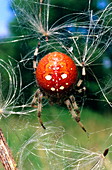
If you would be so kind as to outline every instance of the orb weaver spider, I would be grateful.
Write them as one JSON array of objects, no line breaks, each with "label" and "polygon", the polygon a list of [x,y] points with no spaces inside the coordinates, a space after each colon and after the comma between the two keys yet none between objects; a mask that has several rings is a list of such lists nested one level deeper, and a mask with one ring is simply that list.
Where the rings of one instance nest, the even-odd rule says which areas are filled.
[{"label": "orb weaver spider", "polygon": [[[60,103],[64,102],[72,116],[84,131],[87,132],[83,124],[81,123],[80,118],[80,112],[74,96],[75,95],[72,95],[75,89],[78,93],[84,92],[86,88],[85,87],[81,88],[80,88],[83,82],[85,75],[85,69],[86,68],[82,67],[82,79],[80,79],[76,84],[78,77],[77,67],[72,58],[63,53],[59,52],[52,52],[46,55],[38,62],[37,60],[38,52],[40,46],[39,42],[38,45],[35,50],[34,55],[33,66],[36,79],[37,83],[39,86],[33,98],[31,106],[37,108],[38,115],[38,119],[41,125],[44,129],[46,129],[44,125],[43,124],[41,117],[42,107],[42,99],[47,96],[49,98],[49,102],[54,103]],[[74,83],[76,87],[74,88]]]}]

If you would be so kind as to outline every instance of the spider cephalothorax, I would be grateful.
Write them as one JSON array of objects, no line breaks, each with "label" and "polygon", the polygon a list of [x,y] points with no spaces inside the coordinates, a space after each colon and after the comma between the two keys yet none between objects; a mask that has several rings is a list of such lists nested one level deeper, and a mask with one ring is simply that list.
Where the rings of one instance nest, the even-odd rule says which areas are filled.
[{"label": "spider cephalothorax", "polygon": [[[54,99],[54,101],[59,101],[60,103],[60,100],[64,101],[64,102],[72,115],[73,118],[78,122],[82,129],[86,132],[85,128],[84,127],[80,121],[80,112],[76,102],[74,96],[70,94],[71,90],[76,83],[78,75],[77,70],[76,64],[74,62],[72,58],[63,53],[59,52],[52,52],[43,57],[39,62],[38,64],[35,59],[34,64],[34,66],[36,77],[37,82],[40,88],[36,91],[35,95],[32,102],[32,106],[38,108],[38,117],[41,124],[44,129],[45,127],[42,122],[41,118],[42,102],[43,95],[47,95],[50,99],[51,103],[52,102],[51,99]],[[79,80],[77,86],[79,86],[82,84],[82,80]],[[67,93],[70,96],[66,96]]]}]

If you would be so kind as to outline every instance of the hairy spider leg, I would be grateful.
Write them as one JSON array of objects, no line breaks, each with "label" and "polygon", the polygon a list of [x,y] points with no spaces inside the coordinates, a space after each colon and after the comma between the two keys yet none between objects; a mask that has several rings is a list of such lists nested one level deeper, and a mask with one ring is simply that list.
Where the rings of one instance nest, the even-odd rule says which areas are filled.
[{"label": "hairy spider leg", "polygon": [[[32,108],[33,107],[39,108],[37,109],[38,119],[41,125],[44,129],[46,129],[44,125],[43,124],[43,123],[41,119],[42,106],[42,102],[43,94],[40,90],[39,88],[36,92],[31,104]],[[40,41],[39,41],[36,48],[35,49],[33,57],[33,63],[34,75],[36,73],[37,63],[38,65],[37,57],[39,53],[40,43]],[[46,36],[44,37],[46,42],[48,41],[48,37]],[[37,103],[38,100],[38,105]]]},{"label": "hairy spider leg", "polygon": [[83,124],[81,123],[80,118],[80,112],[77,104],[75,100],[75,98],[72,94],[70,97],[70,98],[65,101],[65,103],[68,109],[72,116],[83,130],[84,131],[87,133],[87,132]]},{"label": "hairy spider leg", "polygon": [[40,42],[38,42],[38,44],[34,52],[34,56],[33,63],[34,73],[35,73],[37,65],[37,58],[39,50],[40,44]]},{"label": "hairy spider leg", "polygon": [[[35,49],[33,57],[33,63],[34,75],[37,67],[38,62],[37,57],[39,54],[40,43],[41,44],[40,42],[42,41],[39,41],[36,48]],[[44,36],[45,41],[47,42],[48,40],[48,36]]]},{"label": "hairy spider leg", "polygon": [[[86,71],[84,63],[82,63],[82,69],[81,80],[80,78],[76,86],[78,93],[83,93],[84,95],[86,90],[85,81]],[[81,87],[82,85],[82,89]]]},{"label": "hairy spider leg", "polygon": [[43,124],[41,117],[42,107],[42,103],[43,93],[39,90],[41,89],[37,89],[37,90],[33,98],[32,103],[31,102],[32,107],[37,108],[37,111],[38,119],[41,125],[44,129],[46,129],[44,125]]}]

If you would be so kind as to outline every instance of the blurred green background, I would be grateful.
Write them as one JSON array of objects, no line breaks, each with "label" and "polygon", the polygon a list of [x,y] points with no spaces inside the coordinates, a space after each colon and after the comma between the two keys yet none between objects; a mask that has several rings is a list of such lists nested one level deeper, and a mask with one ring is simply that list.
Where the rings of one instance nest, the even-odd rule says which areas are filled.
[{"label": "blurred green background", "polygon": [[[51,139],[56,140],[57,144],[60,141],[71,146],[75,148],[77,143],[83,147],[93,151],[102,153],[108,147],[110,147],[109,155],[107,156],[107,160],[112,160],[112,148],[111,150],[112,141],[111,137],[112,131],[112,109],[100,94],[98,93],[100,90],[94,78],[93,79],[89,73],[86,80],[87,82],[87,95],[85,100],[79,99],[79,105],[81,109],[81,118],[82,122],[90,134],[89,139],[87,136],[72,118],[65,106],[53,105],[53,106],[46,102],[43,107],[42,115],[42,119],[46,127],[49,127],[53,135],[54,127],[57,129],[56,134],[51,136],[48,132],[48,130],[44,131],[38,124],[37,113],[35,112],[28,115],[17,115],[13,116],[11,115],[7,118],[2,117],[0,121],[0,127],[3,131],[9,145],[12,151],[17,164],[19,163],[20,159],[21,148],[25,145],[25,143],[31,139],[33,134],[41,132],[41,136],[35,135],[36,139],[37,137],[38,147],[43,148],[42,142],[45,140],[46,136],[41,139],[44,133],[48,133],[46,145],[48,145],[51,141]],[[20,26],[21,23],[17,23],[17,18],[13,18],[13,19],[9,25],[9,27],[11,34],[9,39],[1,39],[0,50],[0,56],[3,60],[8,61],[8,55],[15,59],[19,62],[25,56],[32,51],[32,53],[28,55],[31,58],[33,55],[33,51],[37,44],[37,39],[30,39],[22,41],[13,42],[17,36],[26,35],[27,30],[23,30],[24,24]],[[26,149],[23,154],[23,164],[22,169],[43,169],[48,170],[57,168],[57,161],[58,163],[58,169],[64,169],[64,160],[60,159],[53,162],[54,158],[49,156],[51,158],[46,161],[46,152],[41,149],[35,147],[36,140],[33,141]],[[110,46],[105,52],[100,59],[95,62],[99,66],[94,66],[95,73],[98,79],[100,80],[102,87],[105,87],[104,91],[109,100],[112,101],[112,76],[111,78],[112,70],[112,51]],[[52,3],[56,7],[51,8],[50,15],[50,20],[49,24],[51,25],[55,22],[60,18],[71,13],[80,12],[87,12],[89,4],[88,0],[79,1],[75,0],[66,1],[58,0],[53,0]],[[23,87],[36,80],[35,79],[33,74],[32,63],[32,58],[30,62],[23,64],[21,61],[20,65],[23,83]],[[91,9],[95,12],[103,10],[111,1],[101,0],[95,0],[91,2]],[[24,101],[27,101],[37,88],[35,82],[32,85],[25,89],[24,94]],[[24,7],[27,1],[14,0],[14,2]],[[63,127],[65,133],[58,131],[58,127]],[[105,65],[105,61],[109,62],[109,67]],[[19,102],[21,104],[23,100],[21,98]],[[68,170],[69,169],[74,169],[69,166]],[[0,169],[3,169],[1,164]],[[7,90],[5,90],[4,95],[5,94]],[[69,158],[68,160],[68,166],[69,164]],[[7,42],[10,40],[9,44]],[[4,41],[5,43],[1,43]],[[66,152],[65,155],[66,158]]]}]

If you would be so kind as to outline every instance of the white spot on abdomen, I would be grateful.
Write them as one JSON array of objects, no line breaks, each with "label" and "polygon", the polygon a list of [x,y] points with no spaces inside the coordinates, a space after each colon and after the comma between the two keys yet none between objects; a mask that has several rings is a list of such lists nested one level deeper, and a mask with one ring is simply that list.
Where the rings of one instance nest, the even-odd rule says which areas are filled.
[{"label": "white spot on abdomen", "polygon": [[64,88],[64,86],[60,86],[60,88],[58,89],[63,90]]},{"label": "white spot on abdomen", "polygon": [[53,87],[51,87],[51,91],[55,91],[55,88]]},{"label": "white spot on abdomen", "polygon": [[52,78],[52,76],[50,75],[46,75],[45,78],[47,80],[51,80]]},{"label": "white spot on abdomen", "polygon": [[62,79],[63,79],[67,78],[67,74],[65,73],[61,75]]}]

